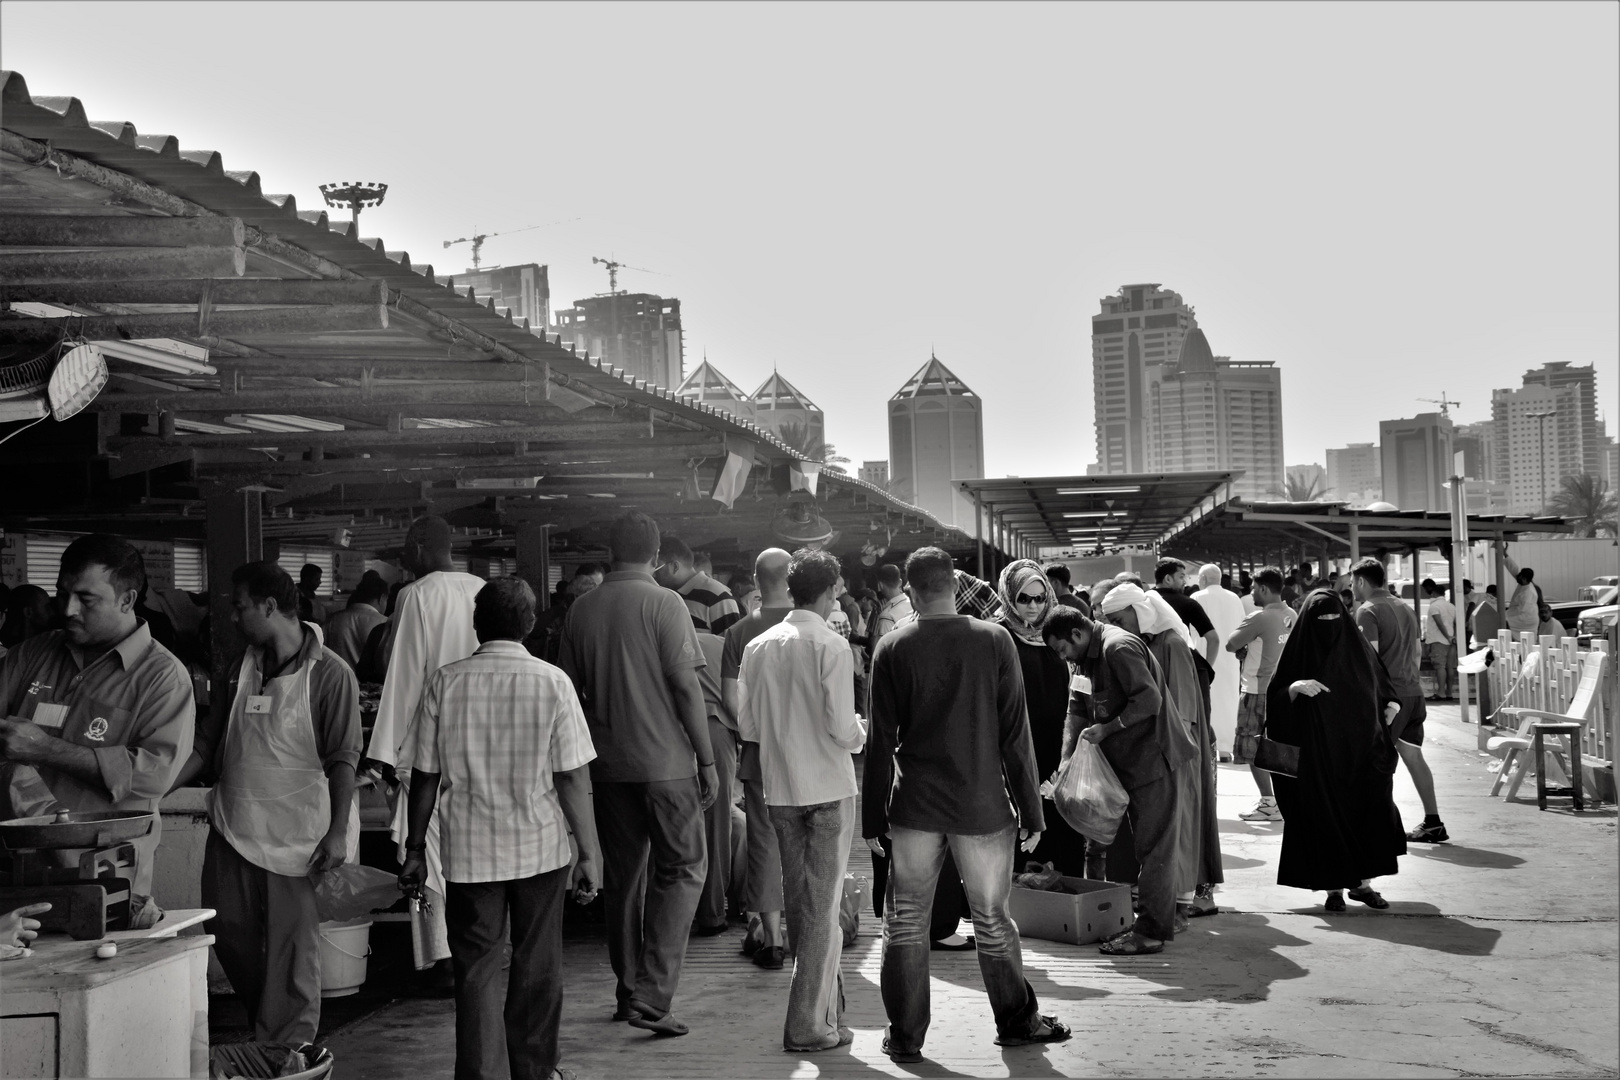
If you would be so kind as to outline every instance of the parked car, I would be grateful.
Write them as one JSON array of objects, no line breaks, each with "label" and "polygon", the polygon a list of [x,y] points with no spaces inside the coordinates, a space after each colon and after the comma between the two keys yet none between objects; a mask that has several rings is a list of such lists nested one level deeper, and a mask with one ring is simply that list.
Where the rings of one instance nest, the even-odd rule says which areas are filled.
[{"label": "parked car", "polygon": [[1620,589],[1615,586],[1609,586],[1603,588],[1590,599],[1554,602],[1549,604],[1554,618],[1572,634],[1576,634],[1584,615],[1592,609],[1615,604],[1617,593]]},{"label": "parked car", "polygon": [[1612,593],[1620,584],[1620,575],[1601,575],[1594,578],[1591,583],[1578,589],[1578,599],[1585,600],[1590,600],[1597,603],[1612,603],[1613,599],[1606,601],[1600,598],[1606,592]]},{"label": "parked car", "polygon": [[1578,624],[1578,633],[1581,646],[1589,646],[1593,639],[1610,635],[1620,615],[1620,605],[1614,604],[1614,591],[1610,590],[1610,603],[1603,606],[1590,607],[1581,614]]}]

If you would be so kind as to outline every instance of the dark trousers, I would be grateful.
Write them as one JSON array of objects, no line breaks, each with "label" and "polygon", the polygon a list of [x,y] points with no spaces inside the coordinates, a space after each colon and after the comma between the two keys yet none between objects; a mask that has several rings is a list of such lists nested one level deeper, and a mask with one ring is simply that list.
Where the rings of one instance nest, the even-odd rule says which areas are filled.
[{"label": "dark trousers", "polygon": [[699,904],[708,862],[699,787],[696,777],[679,780],[633,783],[595,782],[594,793],[598,831],[604,855],[604,890],[607,909],[609,958],[618,981],[616,996],[620,1008],[637,1007],[660,1016],[669,1011],[683,965],[690,926]]},{"label": "dark trousers", "polygon": [[214,950],[253,1027],[255,1041],[301,1045],[315,1041],[319,1025],[321,1002],[319,923],[312,878],[275,874],[246,861],[218,832],[211,832],[206,842],[201,884],[202,905],[220,913],[206,924],[207,931],[215,936]]},{"label": "dark trousers", "polygon": [[1179,839],[1179,787],[1182,779],[1176,772],[1129,790],[1127,814],[1132,834],[1134,852],[1139,868],[1137,882],[1141,911],[1136,920],[1136,929],[1142,936],[1167,941],[1172,940],[1177,889],[1177,859]]},{"label": "dark trousers", "polygon": [[705,813],[705,831],[708,854],[707,872],[696,918],[698,924],[710,927],[724,924],[727,914],[727,894],[731,879],[732,839],[731,797],[737,765],[737,736],[712,716],[708,722],[718,781],[719,796]]},{"label": "dark trousers", "polygon": [[[569,868],[564,867],[524,879],[470,883],[446,881],[445,916],[455,982],[456,1014],[456,1080],[477,1080],[500,1075],[503,1046],[511,1080],[544,1080],[556,1069],[562,1002],[561,928]],[[506,950],[508,917],[510,921],[510,961]],[[509,964],[504,987],[500,978]]]},{"label": "dark trousers", "polygon": [[743,784],[745,809],[747,820],[747,876],[745,894],[747,910],[751,912],[779,912],[783,910],[783,873],[778,841],[764,796],[758,743],[742,742],[741,747],[739,774]]}]

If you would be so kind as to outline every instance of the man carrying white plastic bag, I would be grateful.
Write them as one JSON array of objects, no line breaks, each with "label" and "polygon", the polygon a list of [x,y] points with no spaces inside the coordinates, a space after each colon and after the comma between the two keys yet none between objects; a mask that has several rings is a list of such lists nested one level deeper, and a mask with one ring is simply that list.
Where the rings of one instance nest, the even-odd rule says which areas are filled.
[{"label": "man carrying white plastic bag", "polygon": [[1140,868],[1138,891],[1142,907],[1133,928],[1103,942],[1099,951],[1111,955],[1157,954],[1174,935],[1176,887],[1177,805],[1175,770],[1195,758],[1198,752],[1186,730],[1164,706],[1163,688],[1154,662],[1142,639],[1120,628],[1094,622],[1074,608],[1058,607],[1042,623],[1042,638],[1076,671],[1078,685],[1071,694],[1059,775],[1063,774],[1081,739],[1099,748],[1128,794],[1128,813]]}]

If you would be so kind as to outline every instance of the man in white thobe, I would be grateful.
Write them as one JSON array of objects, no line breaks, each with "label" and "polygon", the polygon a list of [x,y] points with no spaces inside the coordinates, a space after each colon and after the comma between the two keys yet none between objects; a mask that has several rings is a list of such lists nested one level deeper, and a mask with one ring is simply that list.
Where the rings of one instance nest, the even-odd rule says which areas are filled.
[{"label": "man in white thobe", "polygon": [[[1210,688],[1211,723],[1216,736],[1217,750],[1224,760],[1230,760],[1235,737],[1240,685],[1240,666],[1235,655],[1222,649],[1218,652],[1214,664],[1214,679]],[[1204,610],[1223,642],[1229,638],[1243,620],[1245,613],[1244,601],[1234,593],[1220,585],[1221,571],[1214,563],[1201,566],[1198,577],[1200,588],[1192,597]]]},{"label": "man in white thobe", "polygon": [[[395,803],[391,830],[403,863],[408,830],[410,750],[414,742],[414,721],[426,680],[438,668],[473,655],[479,644],[473,625],[474,599],[485,582],[476,576],[454,571],[451,559],[451,529],[441,517],[427,516],[414,521],[407,535],[400,562],[417,577],[398,595],[394,617],[394,643],[366,758],[393,767],[401,783]],[[444,913],[444,881],[438,843],[438,821],[436,813],[426,832],[427,902],[421,919],[413,920],[413,945],[419,967],[450,958]]]}]

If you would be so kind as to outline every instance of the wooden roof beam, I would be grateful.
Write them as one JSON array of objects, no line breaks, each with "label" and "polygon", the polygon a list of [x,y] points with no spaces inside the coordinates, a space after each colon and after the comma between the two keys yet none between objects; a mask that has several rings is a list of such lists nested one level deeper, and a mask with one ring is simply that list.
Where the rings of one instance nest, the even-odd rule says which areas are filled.
[{"label": "wooden roof beam", "polygon": [[443,386],[433,384],[394,386],[374,382],[362,387],[291,387],[268,389],[246,389],[233,392],[194,391],[164,393],[103,391],[89,407],[94,412],[156,413],[171,411],[183,413],[215,412],[306,413],[312,411],[381,410],[405,406],[435,416],[455,416],[463,413],[435,411],[450,406],[512,406],[564,420],[572,414],[545,401],[545,383],[472,383]]},{"label": "wooden roof beam", "polygon": [[311,432],[251,432],[224,434],[177,434],[170,440],[145,436],[110,436],[106,441],[107,450],[118,451],[131,447],[176,446],[219,448],[244,447],[279,447],[284,452],[311,447],[410,446],[455,445],[514,442],[547,443],[618,439],[621,446],[657,447],[659,442],[642,434],[647,428],[640,422],[615,423],[595,422],[467,428],[414,428],[395,431],[357,430]]},{"label": "wooden roof beam", "polygon": [[167,217],[122,215],[26,214],[0,212],[0,245],[12,247],[57,247],[80,248],[131,247],[155,248],[242,247],[245,241],[244,223],[235,217]]},{"label": "wooden roof beam", "polygon": [[387,306],[375,303],[220,310],[206,310],[188,313],[147,313],[61,318],[16,318],[0,321],[0,340],[51,340],[70,330],[89,339],[172,337],[200,340],[212,337],[232,337],[272,334],[320,333],[385,329],[389,326]]},{"label": "wooden roof beam", "polygon": [[212,246],[187,248],[115,248],[34,252],[0,251],[0,277],[8,286],[37,286],[85,281],[120,281],[138,278],[166,279],[183,278],[238,278],[245,270],[245,252],[242,246]]},{"label": "wooden roof beam", "polygon": [[0,298],[13,302],[34,302],[73,305],[126,305],[149,304],[197,305],[205,296],[212,305],[291,305],[386,304],[389,290],[383,280],[288,280],[257,278],[227,278],[185,277],[181,278],[131,278],[30,284],[0,283]]}]

